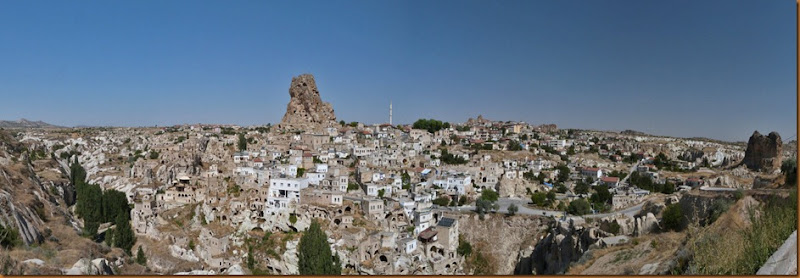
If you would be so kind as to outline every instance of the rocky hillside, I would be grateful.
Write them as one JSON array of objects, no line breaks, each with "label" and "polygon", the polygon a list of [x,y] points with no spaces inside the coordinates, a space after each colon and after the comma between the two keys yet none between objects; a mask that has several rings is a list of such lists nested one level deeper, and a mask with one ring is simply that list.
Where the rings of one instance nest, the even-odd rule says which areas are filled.
[{"label": "rocky hillside", "polygon": [[60,128],[60,126],[53,125],[42,121],[30,121],[23,118],[17,121],[0,121],[0,128]]},{"label": "rocky hillside", "polygon": [[482,252],[492,264],[494,272],[486,274],[507,275],[514,274],[516,264],[521,258],[530,256],[533,246],[544,233],[547,226],[546,222],[553,220],[536,216],[505,216],[501,214],[487,215],[484,220],[480,220],[476,214],[470,214],[460,216],[459,231],[465,240],[472,245],[473,252]]},{"label": "rocky hillside", "polygon": [[52,152],[44,147],[20,142],[6,130],[0,130],[0,223],[5,231],[0,252],[0,259],[4,260],[1,274],[27,274],[50,275],[73,274],[109,274],[118,273],[124,269],[131,273],[144,273],[138,266],[127,266],[126,257],[122,251],[80,236],[82,223],[69,209],[69,204],[75,202],[72,187],[65,178],[67,169],[62,168],[55,158],[32,158],[30,154],[39,151]]}]

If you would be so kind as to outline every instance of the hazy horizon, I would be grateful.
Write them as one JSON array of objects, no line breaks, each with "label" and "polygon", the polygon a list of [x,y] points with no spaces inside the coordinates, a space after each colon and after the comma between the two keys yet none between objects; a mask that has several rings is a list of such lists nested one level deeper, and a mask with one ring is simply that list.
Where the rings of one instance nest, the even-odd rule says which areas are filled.
[{"label": "hazy horizon", "polygon": [[0,89],[5,98],[0,104],[0,120],[28,119],[63,126],[166,126],[195,123],[253,125],[280,122],[289,101],[288,89],[292,76],[313,73],[323,100],[332,104],[338,120],[372,123],[388,123],[388,104],[393,103],[395,125],[429,117],[458,124],[482,114],[486,119],[557,125],[562,128],[620,131],[628,129],[662,136],[703,137],[728,141],[746,141],[755,129],[764,134],[777,130],[785,140],[796,137],[796,1],[630,1],[379,1],[294,1],[167,1],[105,2],[5,1],[0,12],[0,37],[7,38],[0,46]]}]

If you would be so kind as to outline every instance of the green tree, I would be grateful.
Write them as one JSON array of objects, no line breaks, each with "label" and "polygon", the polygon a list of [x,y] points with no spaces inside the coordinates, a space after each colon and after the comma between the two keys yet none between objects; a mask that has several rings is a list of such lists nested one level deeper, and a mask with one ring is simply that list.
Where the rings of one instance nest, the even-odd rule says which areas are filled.
[{"label": "green tree", "polygon": [[557,181],[561,182],[565,182],[569,179],[570,171],[569,167],[568,166],[564,164],[561,164],[556,167],[555,168],[560,171],[557,177]]},{"label": "green tree", "polygon": [[467,257],[472,253],[472,248],[471,244],[467,241],[463,239],[463,235],[459,234],[459,243],[457,249],[457,253],[460,255]]},{"label": "green tree", "polygon": [[241,151],[245,151],[247,148],[247,141],[243,132],[238,135],[238,150]]},{"label": "green tree", "polygon": [[567,208],[567,212],[574,215],[583,215],[588,214],[591,210],[590,204],[585,199],[581,198],[572,201]]},{"label": "green tree", "polygon": [[520,143],[516,141],[512,140],[508,142],[507,146],[507,150],[510,151],[520,151],[523,149]]},{"label": "green tree", "polygon": [[440,206],[447,206],[450,202],[449,198],[442,196],[443,197],[439,197],[433,200],[432,203],[437,205]]},{"label": "green tree", "polygon": [[490,211],[498,209],[498,205],[495,203],[485,199],[478,199],[476,202],[476,211],[479,215],[480,219],[483,220],[484,214]]},{"label": "green tree", "polygon": [[102,197],[102,206],[103,222],[111,222],[115,220],[118,215],[125,215],[126,219],[130,219],[130,207],[127,201],[127,198],[123,192],[114,189],[110,189],[103,192]]},{"label": "green tree", "polygon": [[0,225],[0,245],[7,248],[11,248],[22,245],[22,242],[19,233],[15,228],[10,225],[6,226]]},{"label": "green tree", "polygon": [[127,254],[131,254],[131,247],[136,243],[136,238],[127,217],[124,215],[118,215],[115,222],[114,235],[114,245],[124,250]]},{"label": "green tree", "polygon": [[537,192],[532,194],[531,199],[532,203],[537,206],[543,206],[546,200],[546,194],[542,192]]},{"label": "green tree", "polygon": [[509,205],[507,209],[508,210],[508,214],[512,216],[516,214],[518,211],[519,210],[518,206],[512,203],[512,204]]},{"label": "green tree", "polygon": [[70,182],[77,187],[77,186],[85,183],[86,181],[86,171],[81,165],[78,160],[78,157],[76,156],[73,163],[71,164],[70,165]]},{"label": "green tree", "polygon": [[467,160],[460,156],[458,156],[451,154],[445,149],[442,149],[442,154],[440,158],[443,163],[448,164],[456,165],[463,164],[467,163]]},{"label": "green tree", "polygon": [[[93,184],[79,184],[76,188],[77,193],[76,204],[76,214],[83,219],[86,224],[92,223],[98,225],[104,221],[103,212],[103,193],[99,185]],[[96,232],[96,227],[84,230],[90,232],[93,230]],[[87,234],[93,236],[93,233],[89,233]],[[127,206],[127,201],[125,203]]]},{"label": "green tree", "polygon": [[294,225],[297,221],[297,216],[293,213],[291,213],[289,219],[290,223]]},{"label": "green tree", "polygon": [[330,246],[327,240],[327,235],[322,231],[318,222],[315,219],[301,238],[298,247],[298,266],[300,275],[341,275],[341,267],[338,255],[333,256]]},{"label": "green tree", "polygon": [[378,196],[379,198],[383,198],[383,197],[385,193],[385,189],[382,189],[378,190]]},{"label": "green tree", "polygon": [[610,203],[612,199],[612,195],[606,185],[600,185],[595,187],[595,189],[596,193],[592,194],[590,198],[591,202],[597,204],[605,204]]},{"label": "green tree", "polygon": [[662,217],[662,222],[665,228],[669,230],[680,231],[682,228],[683,213],[679,204],[672,204],[667,206],[664,210]]},{"label": "green tree", "polygon": [[98,229],[100,223],[99,223],[95,221],[85,221],[84,223],[83,234],[86,238],[87,237],[94,239],[94,238],[97,234]]},{"label": "green tree", "polygon": [[612,233],[613,234],[618,235],[619,231],[621,227],[620,226],[616,221],[612,221],[609,226],[609,228],[608,232]]},{"label": "green tree", "polygon": [[302,177],[304,174],[306,169],[304,168],[298,168],[297,171],[297,177]]},{"label": "green tree", "polygon": [[495,202],[498,200],[499,196],[499,194],[493,190],[489,189],[486,189],[482,191],[481,196],[480,198],[491,202]]},{"label": "green tree", "polygon": [[142,265],[146,265],[147,260],[144,253],[141,244],[138,248],[138,249],[135,261],[139,264]]},{"label": "green tree", "polygon": [[552,202],[556,200],[556,193],[552,191],[548,191],[546,194],[546,197],[549,202]]},{"label": "green tree", "polygon": [[401,175],[402,184],[404,187],[408,186],[410,187],[411,180],[410,175],[406,172],[408,171],[404,171]]},{"label": "green tree", "polygon": [[462,197],[461,195],[458,201],[458,205],[461,206],[465,205],[467,202],[468,201],[466,196],[462,195]]},{"label": "green tree", "polygon": [[578,194],[586,194],[589,192],[590,186],[589,184],[583,181],[580,181],[576,184],[575,189],[575,193]]},{"label": "green tree", "polygon": [[253,270],[255,266],[255,260],[253,254],[253,248],[252,246],[248,246],[247,260],[246,263],[248,269]]}]

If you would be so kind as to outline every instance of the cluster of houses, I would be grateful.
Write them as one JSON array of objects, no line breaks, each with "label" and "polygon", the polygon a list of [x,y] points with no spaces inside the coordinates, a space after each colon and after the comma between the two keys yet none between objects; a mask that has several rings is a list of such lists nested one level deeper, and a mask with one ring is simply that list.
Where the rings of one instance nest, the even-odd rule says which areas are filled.
[{"label": "cluster of houses", "polygon": [[[367,268],[384,274],[409,272],[419,259],[434,262],[424,273],[460,273],[463,260],[455,252],[458,242],[458,217],[445,217],[433,200],[445,198],[455,203],[459,199],[475,200],[484,189],[498,190],[501,181],[522,181],[534,176],[543,180],[538,190],[553,190],[553,182],[559,175],[559,165],[566,165],[571,172],[566,198],[581,198],[571,192],[576,180],[589,181],[592,186],[606,185],[613,190],[613,207],[617,209],[634,205],[651,192],[628,186],[618,177],[608,176],[612,170],[627,173],[633,163],[635,170],[659,183],[665,180],[653,164],[653,157],[660,152],[679,153],[687,147],[653,145],[637,137],[559,130],[552,126],[532,126],[524,123],[487,121],[479,117],[462,126],[443,129],[433,133],[420,129],[382,125],[329,128],[318,134],[292,134],[239,130],[255,140],[236,152],[236,134],[221,134],[221,128],[190,128],[186,139],[174,146],[152,146],[165,154],[160,161],[136,162],[130,177],[145,178],[158,186],[138,189],[133,195],[134,207],[131,211],[135,233],[159,239],[157,215],[163,211],[191,204],[201,204],[207,221],[238,227],[250,223],[261,223],[259,227],[277,222],[275,216],[306,213],[328,219],[345,246],[359,251],[349,255],[346,264],[353,268]],[[231,248],[229,242],[220,240],[225,236],[203,233],[201,241],[212,249],[200,256],[211,268],[224,269],[237,262],[222,255]],[[516,148],[516,144],[529,154],[524,159],[477,151]],[[702,185],[703,179],[690,177],[683,180],[669,180],[688,188]],[[448,164],[443,161],[444,147],[449,155],[464,159],[464,164]],[[579,153],[596,154],[593,158],[563,159]],[[187,162],[171,168],[163,166],[179,157]],[[679,164],[689,170],[696,167],[696,161],[683,161]],[[199,169],[192,160],[195,153],[205,165]],[[378,226],[363,225],[362,221],[368,221]],[[501,191],[501,197],[514,194]],[[409,267],[400,266],[407,260]],[[636,161],[625,160],[634,156]]]}]

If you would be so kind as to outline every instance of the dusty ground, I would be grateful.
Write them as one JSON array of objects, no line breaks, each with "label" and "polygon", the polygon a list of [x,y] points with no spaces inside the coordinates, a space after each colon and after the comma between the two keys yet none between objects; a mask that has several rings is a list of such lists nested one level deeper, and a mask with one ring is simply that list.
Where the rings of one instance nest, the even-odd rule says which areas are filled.
[{"label": "dusty ground", "polygon": [[[669,232],[649,235],[633,238],[631,243],[602,249],[592,249],[579,262],[572,265],[566,274],[595,275],[621,275],[654,274],[662,273],[669,270],[668,262],[674,259],[679,250],[686,241],[689,248],[697,252],[694,260],[704,260],[715,267],[722,269],[731,268],[730,264],[735,263],[742,248],[742,234],[735,231],[741,231],[750,225],[749,214],[750,208],[759,202],[749,196],[732,204],[729,210],[721,215],[717,220],[707,227],[691,227],[681,232]],[[720,250],[726,250],[724,256],[719,255]]]},{"label": "dusty ground", "polygon": [[645,265],[649,265],[646,269],[653,268],[658,273],[666,267],[662,262],[668,261],[679,248],[686,235],[682,233],[671,233],[648,235],[632,239],[631,243],[604,249],[595,249],[591,251],[591,255],[585,258],[590,258],[585,263],[571,266],[566,274],[595,275],[638,275]]}]

